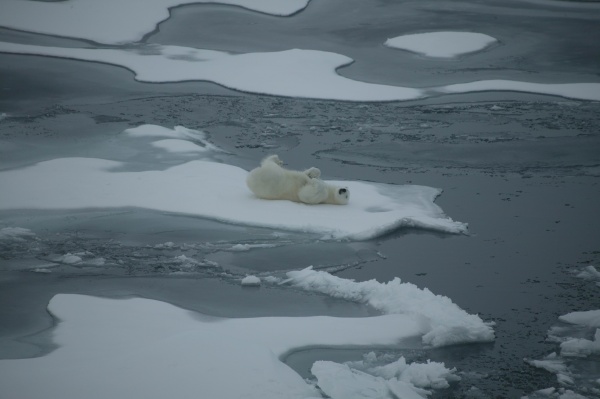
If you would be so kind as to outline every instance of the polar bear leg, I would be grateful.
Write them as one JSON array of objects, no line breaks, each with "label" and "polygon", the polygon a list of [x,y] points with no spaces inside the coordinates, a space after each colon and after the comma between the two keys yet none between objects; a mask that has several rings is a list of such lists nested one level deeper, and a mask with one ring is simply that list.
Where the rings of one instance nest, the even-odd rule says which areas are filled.
[{"label": "polar bear leg", "polygon": [[264,165],[265,163],[272,162],[280,166],[284,165],[283,164],[283,161],[277,156],[279,155],[273,155],[266,157],[261,163],[261,165]]},{"label": "polar bear leg", "polygon": [[298,197],[301,202],[308,204],[317,204],[322,203],[327,200],[328,196],[328,189],[325,183],[318,179],[310,179],[306,184],[299,189],[298,193]]},{"label": "polar bear leg", "polygon": [[312,167],[304,171],[304,172],[309,178],[314,179],[319,178],[321,175],[321,170],[315,167]]}]

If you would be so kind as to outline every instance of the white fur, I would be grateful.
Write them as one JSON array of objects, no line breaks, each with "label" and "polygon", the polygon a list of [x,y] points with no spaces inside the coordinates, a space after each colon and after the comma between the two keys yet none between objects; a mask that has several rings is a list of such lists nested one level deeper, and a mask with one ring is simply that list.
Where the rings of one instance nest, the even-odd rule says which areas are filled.
[{"label": "white fur", "polygon": [[254,169],[247,175],[247,186],[258,198],[274,200],[287,200],[309,204],[317,204],[324,203],[329,204],[344,205],[348,203],[349,193],[347,188],[338,187],[319,179],[321,173],[319,169],[313,167],[302,172],[282,168],[283,163],[277,155],[271,155],[263,160],[260,167]]}]

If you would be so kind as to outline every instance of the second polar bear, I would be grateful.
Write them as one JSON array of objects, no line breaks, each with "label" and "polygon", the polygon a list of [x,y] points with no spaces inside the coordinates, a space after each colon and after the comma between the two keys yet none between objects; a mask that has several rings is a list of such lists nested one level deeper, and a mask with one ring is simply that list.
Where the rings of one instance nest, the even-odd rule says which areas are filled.
[{"label": "second polar bear", "polygon": [[287,200],[309,204],[326,204],[347,205],[349,198],[349,190],[345,187],[338,187],[319,179],[321,173],[319,169],[314,167],[302,172],[282,168],[283,163],[276,154],[263,159],[260,166],[249,173],[246,181],[249,188],[256,196],[263,199],[278,200]]}]

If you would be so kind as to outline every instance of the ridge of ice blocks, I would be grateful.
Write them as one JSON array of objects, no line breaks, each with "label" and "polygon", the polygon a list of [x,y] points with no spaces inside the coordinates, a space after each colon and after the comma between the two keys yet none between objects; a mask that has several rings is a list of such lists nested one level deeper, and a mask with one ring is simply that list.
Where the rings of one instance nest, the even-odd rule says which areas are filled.
[{"label": "ridge of ice blocks", "polygon": [[300,204],[288,201],[270,201],[257,198],[246,187],[246,171],[235,166],[200,160],[195,160],[163,170],[125,171],[127,164],[108,160],[87,158],[64,158],[43,162],[24,168],[0,172],[0,209],[68,209],[133,207],[198,216],[229,223],[319,234],[324,239],[341,239],[366,240],[405,227],[415,227],[450,233],[466,233],[466,224],[451,220],[433,201],[442,191],[430,187],[410,185],[400,186],[353,181],[333,182],[348,187],[352,193],[351,202],[345,206]]},{"label": "ridge of ice blocks", "polygon": [[51,398],[72,399],[140,398],[151,399],[172,397],[175,391],[178,399],[205,397],[210,398],[302,399],[320,397],[319,392],[279,359],[292,351],[308,347],[383,347],[396,345],[402,340],[422,333],[424,326],[419,317],[398,314],[364,318],[310,317],[268,317],[231,319],[211,317],[179,308],[163,302],[141,298],[111,299],[69,294],[58,294],[49,302],[48,311],[61,322],[53,324],[52,338],[57,348],[43,357],[0,360],[0,386],[5,397],[34,399]]},{"label": "ridge of ice blocks", "polygon": [[2,13],[0,13],[0,26],[30,32],[90,40],[98,43],[115,44],[140,41],[146,34],[152,32],[159,23],[169,18],[171,8],[188,4],[213,3],[238,6],[258,12],[280,16],[288,16],[300,11],[308,5],[309,0],[141,0],[102,0],[102,7],[98,7],[96,0],[71,0],[55,2],[49,2],[14,0],[2,0]]},{"label": "ridge of ice blocks", "polygon": [[477,342],[489,342],[495,339],[492,324],[484,322],[479,316],[469,314],[456,305],[447,297],[433,294],[428,288],[421,289],[410,283],[404,283],[398,278],[386,283],[380,283],[375,280],[359,282],[334,276],[324,271],[316,271],[309,267],[299,271],[292,271],[287,273],[288,280],[284,282],[308,291],[319,292],[336,298],[340,298],[370,305],[385,314],[409,314],[417,316],[428,326],[428,331],[422,336],[423,344],[435,347],[462,343]]},{"label": "ridge of ice blocks", "polygon": [[495,38],[481,33],[461,32],[430,32],[426,33],[422,33],[398,36],[387,40],[384,45],[388,47],[414,52],[428,57],[445,58],[453,58],[461,55],[478,51],[484,49],[493,43],[498,42]]}]

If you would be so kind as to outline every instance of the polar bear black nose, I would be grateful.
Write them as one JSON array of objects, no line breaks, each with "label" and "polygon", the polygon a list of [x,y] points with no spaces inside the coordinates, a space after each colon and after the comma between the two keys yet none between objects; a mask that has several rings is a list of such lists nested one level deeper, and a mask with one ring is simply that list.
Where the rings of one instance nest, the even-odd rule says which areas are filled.
[{"label": "polar bear black nose", "polygon": [[347,189],[346,188],[342,188],[340,189],[339,190],[339,194],[343,194],[347,192]]}]

